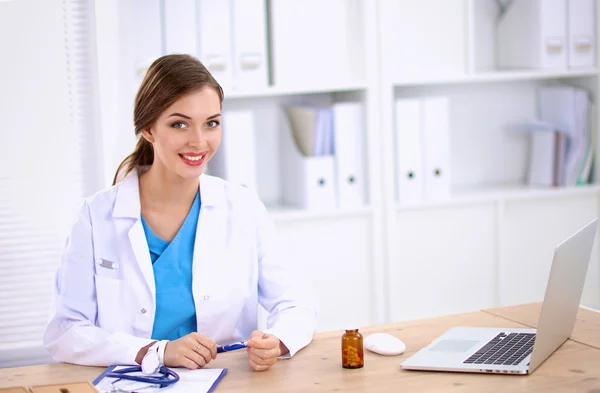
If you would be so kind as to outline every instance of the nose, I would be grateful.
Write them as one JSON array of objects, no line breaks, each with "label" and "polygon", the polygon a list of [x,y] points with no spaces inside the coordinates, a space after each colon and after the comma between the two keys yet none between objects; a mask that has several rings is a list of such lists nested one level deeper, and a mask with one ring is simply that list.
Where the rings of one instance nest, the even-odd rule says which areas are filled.
[{"label": "nose", "polygon": [[200,127],[195,127],[191,133],[189,134],[190,138],[188,142],[188,145],[195,148],[202,149],[206,144],[206,139],[202,128]]}]

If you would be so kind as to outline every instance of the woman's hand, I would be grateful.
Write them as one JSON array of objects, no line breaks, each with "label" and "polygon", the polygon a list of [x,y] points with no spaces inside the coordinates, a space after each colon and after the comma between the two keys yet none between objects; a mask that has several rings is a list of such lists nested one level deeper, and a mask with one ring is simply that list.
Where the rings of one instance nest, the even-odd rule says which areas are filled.
[{"label": "woman's hand", "polygon": [[258,331],[254,331],[251,335],[247,343],[248,348],[247,348],[249,363],[252,368],[257,371],[266,371],[274,364],[275,364],[279,356],[288,352],[287,348],[277,337]]},{"label": "woman's hand", "polygon": [[165,366],[170,367],[184,367],[190,369],[196,369],[204,366],[217,357],[216,343],[211,339],[198,333],[191,333],[174,341],[166,343],[163,361]]}]

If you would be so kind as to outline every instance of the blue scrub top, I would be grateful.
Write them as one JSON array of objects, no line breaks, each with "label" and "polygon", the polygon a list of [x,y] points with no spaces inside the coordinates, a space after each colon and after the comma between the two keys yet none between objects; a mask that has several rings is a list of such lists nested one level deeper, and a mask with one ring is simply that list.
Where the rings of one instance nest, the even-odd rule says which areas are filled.
[{"label": "blue scrub top", "polygon": [[156,310],[152,335],[152,340],[175,340],[197,330],[195,306],[192,291],[192,276],[193,254],[196,231],[201,202],[198,192],[185,220],[176,235],[171,242],[167,242],[154,234],[142,216],[141,218],[150,252],[154,272],[156,291]]}]

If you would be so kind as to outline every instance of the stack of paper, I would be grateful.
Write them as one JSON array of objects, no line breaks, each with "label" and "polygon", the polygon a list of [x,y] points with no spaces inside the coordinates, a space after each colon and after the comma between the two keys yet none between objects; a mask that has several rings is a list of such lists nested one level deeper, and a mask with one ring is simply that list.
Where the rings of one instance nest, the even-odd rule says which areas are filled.
[{"label": "stack of paper", "polygon": [[575,186],[589,183],[592,172],[592,164],[594,157],[594,136],[593,107],[588,94],[585,90],[569,86],[551,86],[541,88],[538,92],[539,120],[529,121],[523,125],[525,130],[531,132],[531,139],[530,162],[528,174],[528,183],[532,185],[563,186]]}]

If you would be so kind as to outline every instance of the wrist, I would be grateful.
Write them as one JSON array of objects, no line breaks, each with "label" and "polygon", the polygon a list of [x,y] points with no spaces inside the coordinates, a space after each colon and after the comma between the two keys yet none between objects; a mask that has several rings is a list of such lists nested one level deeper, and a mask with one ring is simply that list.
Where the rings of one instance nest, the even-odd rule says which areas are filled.
[{"label": "wrist", "polygon": [[280,340],[279,345],[280,352],[280,356],[284,355],[290,352],[289,351],[289,350],[285,344]]},{"label": "wrist", "polygon": [[135,361],[137,364],[141,365],[143,358],[146,354],[149,348],[157,342],[158,341],[154,341],[149,344],[141,348],[138,352],[136,356]]}]

